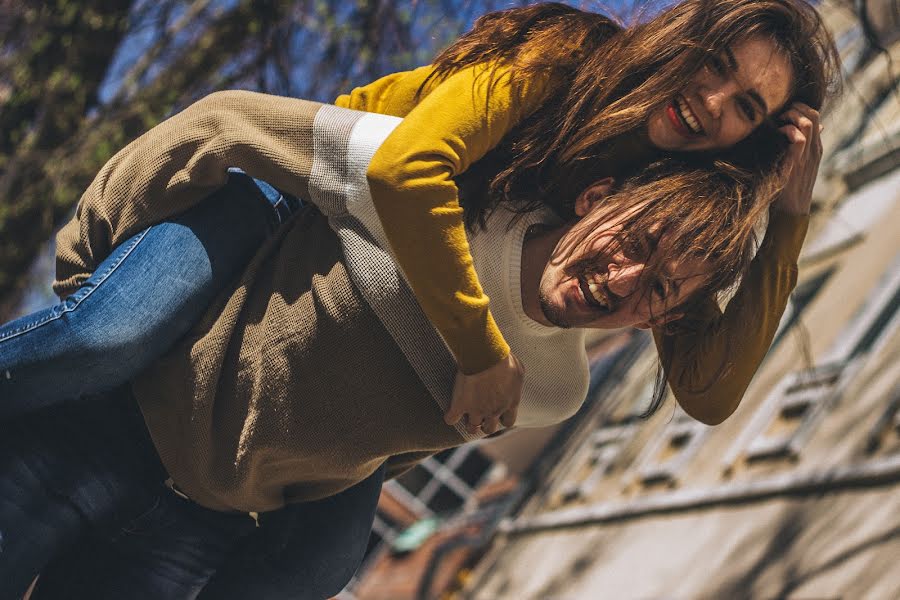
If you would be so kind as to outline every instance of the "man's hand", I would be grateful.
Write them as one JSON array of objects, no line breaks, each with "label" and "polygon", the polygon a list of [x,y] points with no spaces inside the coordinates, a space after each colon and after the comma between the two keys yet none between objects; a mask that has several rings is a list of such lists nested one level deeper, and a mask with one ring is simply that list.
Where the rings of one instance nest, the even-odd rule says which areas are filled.
[{"label": "man's hand", "polygon": [[449,425],[456,425],[465,415],[467,422],[466,427],[468,432],[474,435],[480,427],[486,436],[498,431],[501,423],[506,429],[514,425],[521,396],[524,371],[518,359],[510,353],[507,357],[485,370],[472,375],[466,375],[458,371],[456,377],[451,404],[445,415],[445,422]]},{"label": "man's hand", "polygon": [[819,112],[798,101],[780,116],[787,123],[778,129],[787,136],[791,143],[784,160],[783,171],[785,184],[780,196],[772,206],[790,214],[809,214],[813,188],[822,154],[821,131]]}]

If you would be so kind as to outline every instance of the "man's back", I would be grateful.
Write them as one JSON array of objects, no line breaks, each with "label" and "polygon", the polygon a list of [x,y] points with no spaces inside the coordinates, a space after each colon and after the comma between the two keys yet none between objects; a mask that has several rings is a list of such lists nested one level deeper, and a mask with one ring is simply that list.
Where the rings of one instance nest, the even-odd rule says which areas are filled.
[{"label": "man's back", "polygon": [[384,327],[350,280],[339,241],[323,215],[309,206],[256,255],[235,289],[226,290],[195,330],[133,384],[154,442],[171,476],[191,498],[212,508],[262,511],[277,508],[285,501],[311,500],[333,494],[364,478],[393,454],[426,450],[435,451],[464,442],[455,429],[444,424],[441,411]]}]

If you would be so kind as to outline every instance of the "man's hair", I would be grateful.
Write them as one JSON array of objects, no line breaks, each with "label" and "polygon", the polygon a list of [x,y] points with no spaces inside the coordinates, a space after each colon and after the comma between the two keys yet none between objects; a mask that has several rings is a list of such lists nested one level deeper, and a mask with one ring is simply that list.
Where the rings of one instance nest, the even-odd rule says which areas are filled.
[{"label": "man's hair", "polygon": [[[435,58],[434,70],[419,92],[461,69],[476,64],[491,64],[496,68],[487,75],[493,77],[497,67],[510,66],[513,85],[552,72],[559,84],[538,110],[505,137],[501,144],[457,179],[464,191],[467,226],[482,224],[487,212],[501,202],[511,203],[524,212],[550,204],[560,216],[571,217],[575,195],[599,177],[620,174],[608,170],[623,142],[643,135],[649,115],[682,91],[699,69],[728,46],[751,35],[766,35],[789,58],[795,75],[788,102],[801,101],[818,110],[829,95],[839,89],[839,61],[833,41],[816,10],[804,0],[685,0],[645,23],[625,29],[604,15],[583,11],[555,2],[490,13],[477,20],[473,28]],[[738,145],[754,144],[751,139]]]},{"label": "man's hair", "polygon": [[[788,140],[771,126],[753,132],[755,143],[767,148],[766,152],[748,153],[737,147],[719,159],[689,154],[662,159],[631,175],[595,209],[575,225],[568,247],[562,249],[564,255],[584,247],[593,247],[595,252],[572,263],[565,274],[575,277],[603,271],[606,267],[597,257],[612,254],[614,244],[641,258],[645,265],[634,292],[649,303],[652,282],[672,264],[701,262],[703,272],[687,275],[701,277],[701,284],[691,295],[665,307],[659,317],[671,311],[687,314],[687,318],[668,322],[662,329],[664,343],[673,336],[693,332],[706,324],[693,318],[702,304],[716,301],[720,294],[735,287],[747,272],[760,244],[757,234],[772,202],[781,191],[782,178],[773,167],[780,163],[787,149]],[[652,401],[644,416],[652,414],[661,404],[666,392],[664,374],[671,365],[661,364]],[[718,371],[710,376],[709,385],[714,385],[723,375],[731,353],[730,347],[724,354]],[[616,221],[616,234],[603,243],[594,242],[607,231],[599,225]]]}]

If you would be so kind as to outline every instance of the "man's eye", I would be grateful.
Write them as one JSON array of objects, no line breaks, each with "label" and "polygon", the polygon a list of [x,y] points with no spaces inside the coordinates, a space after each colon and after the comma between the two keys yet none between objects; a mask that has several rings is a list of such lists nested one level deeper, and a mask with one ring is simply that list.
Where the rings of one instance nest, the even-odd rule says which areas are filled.
[{"label": "man's eye", "polygon": [[739,105],[741,110],[750,121],[753,122],[756,120],[756,111],[751,103],[745,99],[739,100]]},{"label": "man's eye", "polygon": [[622,248],[626,256],[630,258],[636,258],[642,256],[643,250],[642,244],[639,241],[632,237],[628,237],[622,241]]}]

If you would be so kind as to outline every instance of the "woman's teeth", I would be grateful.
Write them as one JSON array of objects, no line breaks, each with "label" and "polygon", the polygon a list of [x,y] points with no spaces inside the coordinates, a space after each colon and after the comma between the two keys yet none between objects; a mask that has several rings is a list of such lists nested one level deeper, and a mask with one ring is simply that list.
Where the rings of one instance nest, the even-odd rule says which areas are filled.
[{"label": "woman's teeth", "polygon": [[699,122],[692,112],[690,108],[682,97],[678,96],[676,99],[676,103],[681,117],[683,121],[694,134],[699,134],[703,132]]}]

